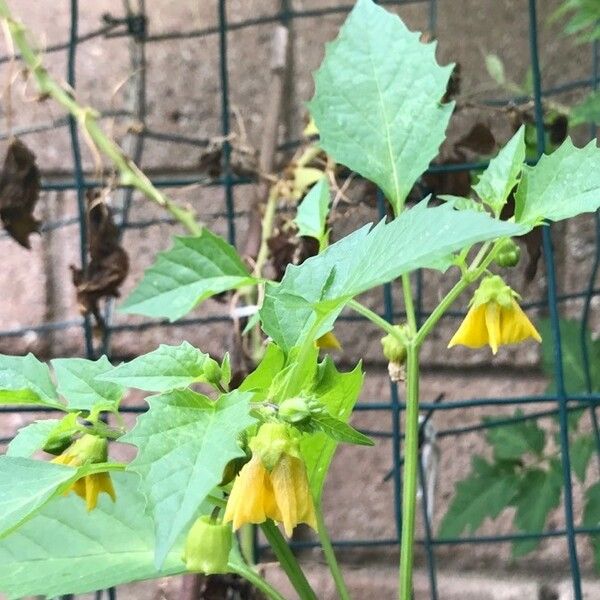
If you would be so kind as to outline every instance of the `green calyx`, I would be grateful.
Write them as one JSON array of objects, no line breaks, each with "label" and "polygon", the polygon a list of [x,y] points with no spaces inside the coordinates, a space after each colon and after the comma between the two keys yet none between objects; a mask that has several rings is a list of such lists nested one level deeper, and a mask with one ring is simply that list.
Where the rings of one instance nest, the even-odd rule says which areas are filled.
[{"label": "green calyx", "polygon": [[402,365],[406,361],[408,340],[409,330],[407,324],[395,325],[394,328],[399,333],[398,337],[391,334],[384,336],[381,340],[384,355],[391,364]]},{"label": "green calyx", "polygon": [[230,571],[228,566],[229,556],[232,546],[232,530],[230,524],[223,524],[212,519],[207,514],[198,518],[192,526],[186,538],[182,558],[188,570],[209,575],[226,573]]},{"label": "green calyx", "polygon": [[81,438],[77,439],[70,447],[65,450],[64,454],[68,455],[71,459],[71,464],[76,465],[93,464],[106,462],[108,455],[108,443],[106,439],[92,434],[84,434]]},{"label": "green calyx", "polygon": [[280,418],[288,423],[295,424],[304,422],[311,416],[311,412],[308,401],[301,397],[293,397],[285,400],[279,405],[278,414]]},{"label": "green calyx", "polygon": [[511,307],[515,298],[518,298],[518,294],[508,286],[500,276],[494,275],[483,278],[478,288],[473,295],[472,304],[476,307],[490,302],[494,302],[506,308]]},{"label": "green calyx", "polygon": [[505,238],[500,244],[494,259],[497,265],[503,267],[514,267],[519,263],[521,252],[520,247],[510,238]]},{"label": "green calyx", "polygon": [[299,433],[287,423],[267,422],[260,427],[256,435],[249,442],[249,446],[253,453],[259,456],[265,468],[270,471],[275,467],[281,457],[285,453],[299,458],[299,447],[298,443]]}]

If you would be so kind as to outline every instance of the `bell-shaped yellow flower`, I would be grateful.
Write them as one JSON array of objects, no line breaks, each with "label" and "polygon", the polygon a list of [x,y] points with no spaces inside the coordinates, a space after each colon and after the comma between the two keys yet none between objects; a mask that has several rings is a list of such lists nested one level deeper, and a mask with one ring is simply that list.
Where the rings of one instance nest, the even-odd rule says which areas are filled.
[{"label": "bell-shaped yellow flower", "polygon": [[462,345],[472,348],[479,348],[486,345],[491,347],[493,354],[497,353],[499,346],[521,342],[531,337],[541,343],[541,336],[521,308],[517,302],[518,295],[498,276],[491,276],[482,280],[480,285],[473,297],[471,306],[464,320],[448,344],[449,348],[456,345]]},{"label": "bell-shaped yellow flower", "polygon": [[[60,455],[55,458],[52,462],[77,468],[84,465],[106,462],[108,449],[106,439],[90,434],[85,434],[71,445]],[[77,480],[65,491],[65,495],[73,491],[85,501],[88,512],[92,510],[97,506],[99,493],[106,492],[115,502],[116,494],[110,476],[107,472],[86,475]]]},{"label": "bell-shaped yellow flower", "polygon": [[327,350],[341,350],[342,346],[332,330],[323,335],[318,338],[315,342],[316,346],[320,349]]},{"label": "bell-shaped yellow flower", "polygon": [[247,523],[259,524],[270,518],[283,524],[286,534],[290,537],[295,526],[300,523],[306,523],[316,529],[317,525],[313,501],[308,481],[305,465],[298,452],[297,442],[289,435],[290,427],[277,423],[267,423],[262,425],[257,435],[250,443],[253,453],[251,460],[243,467],[234,482],[227,504],[223,519],[225,523],[232,522],[234,530]]}]

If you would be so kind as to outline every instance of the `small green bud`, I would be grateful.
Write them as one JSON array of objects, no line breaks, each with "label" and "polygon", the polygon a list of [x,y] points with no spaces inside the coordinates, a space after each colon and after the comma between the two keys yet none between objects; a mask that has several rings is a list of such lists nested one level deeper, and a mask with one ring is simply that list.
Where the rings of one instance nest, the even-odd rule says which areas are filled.
[{"label": "small green bud", "polygon": [[311,416],[311,412],[307,402],[303,397],[294,397],[284,400],[279,407],[279,416],[285,421],[289,423],[299,423],[304,421]]},{"label": "small green bud", "polygon": [[494,260],[498,266],[505,267],[514,267],[519,263],[521,252],[520,247],[510,238],[505,238],[500,245]]},{"label": "small green bud", "polygon": [[92,434],[85,434],[71,444],[62,454],[69,458],[69,465],[78,466],[89,464],[94,464],[106,462],[108,455],[108,443],[106,439]]},{"label": "small green bud", "polygon": [[232,545],[232,530],[230,524],[223,524],[212,520],[207,514],[198,518],[192,526],[186,538],[182,558],[189,571],[203,573],[209,575],[229,572],[228,561]]},{"label": "small green bud", "polygon": [[203,368],[204,376],[207,382],[215,385],[221,382],[222,376],[221,368],[218,363],[213,358],[207,357],[204,363]]},{"label": "small green bud", "polygon": [[[405,362],[407,354],[406,343],[399,340],[398,337],[389,334],[381,339],[382,346],[384,355],[390,363],[394,363],[396,365],[401,365]],[[396,325],[394,327],[399,333],[402,338],[406,339],[408,334],[408,329],[407,325]]]}]

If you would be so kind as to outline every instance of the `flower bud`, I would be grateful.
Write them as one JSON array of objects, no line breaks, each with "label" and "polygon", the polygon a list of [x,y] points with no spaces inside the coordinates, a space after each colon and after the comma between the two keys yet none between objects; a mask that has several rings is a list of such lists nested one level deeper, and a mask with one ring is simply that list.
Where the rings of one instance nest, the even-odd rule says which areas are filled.
[{"label": "flower bud", "polygon": [[219,365],[215,360],[210,357],[207,357],[203,365],[203,370],[205,379],[208,383],[216,385],[220,382],[222,378],[222,374],[221,369]]},{"label": "flower bud", "polygon": [[284,400],[279,407],[279,416],[285,421],[289,423],[299,423],[306,420],[311,414],[311,412],[307,402],[303,397],[294,397]]},{"label": "flower bud", "polygon": [[497,253],[494,259],[497,265],[503,267],[514,267],[519,263],[521,252],[520,247],[510,238],[505,238],[498,247]]},{"label": "flower bud", "polygon": [[[390,363],[393,363],[398,366],[404,364],[407,355],[406,344],[401,341],[398,337],[389,334],[381,339],[382,346],[384,355]],[[393,327],[398,331],[402,338],[407,338],[408,330],[406,325],[397,325]]]},{"label": "flower bud", "polygon": [[508,308],[512,306],[514,298],[519,296],[504,281],[499,275],[492,275],[482,279],[480,285],[473,295],[472,304],[475,307],[494,302],[503,307]]},{"label": "flower bud", "polygon": [[203,573],[209,575],[229,572],[228,564],[229,556],[232,546],[232,532],[231,525],[213,521],[207,514],[198,518],[192,526],[186,538],[182,558],[189,571]]},{"label": "flower bud", "polygon": [[62,453],[66,457],[64,463],[73,466],[79,466],[87,464],[93,464],[106,462],[108,454],[108,443],[106,439],[92,434],[85,434],[77,440]]}]

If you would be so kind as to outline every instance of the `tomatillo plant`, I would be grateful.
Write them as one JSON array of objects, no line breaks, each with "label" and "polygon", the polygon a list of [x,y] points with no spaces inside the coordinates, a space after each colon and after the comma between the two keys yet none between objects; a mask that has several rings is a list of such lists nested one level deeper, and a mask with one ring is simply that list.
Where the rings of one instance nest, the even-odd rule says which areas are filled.
[{"label": "tomatillo plant", "polygon": [[[52,361],[53,372],[32,356],[0,356],[0,403],[29,404],[56,410],[63,417],[38,421],[20,430],[0,462],[0,590],[10,598],[40,594],[50,597],[91,591],[130,581],[194,571],[239,573],[272,598],[282,598],[239,553],[234,530],[248,522],[259,525],[300,598],[317,599],[278,525],[289,535],[298,523],[307,523],[316,530],[341,599],[350,597],[328,536],[322,509],[323,486],[338,442],[372,446],[371,440],[347,424],[364,381],[361,363],[351,372],[339,372],[330,358],[319,359],[320,345],[334,345],[333,325],[344,308],[356,311],[382,329],[384,351],[405,383],[407,405],[399,599],[411,599],[417,479],[420,349],[440,319],[463,292],[478,286],[468,318],[449,343],[497,347],[540,336],[516,303],[518,295],[490,270],[516,263],[516,251],[507,240],[524,235],[537,226],[596,210],[600,205],[600,152],[593,143],[579,150],[568,140],[533,167],[525,165],[524,129],[520,128],[483,173],[469,198],[443,197],[436,204],[427,198],[409,208],[405,199],[439,150],[454,104],[442,102],[453,66],[440,66],[435,60],[435,44],[425,44],[396,17],[369,0],[358,0],[315,75],[316,92],[308,107],[320,141],[308,154],[327,153],[327,162],[342,164],[378,185],[391,205],[394,217],[364,226],[331,244],[327,222],[330,200],[329,178],[310,171],[312,186],[295,184],[295,197],[306,193],[299,207],[301,234],[315,239],[320,252],[297,266],[289,264],[281,281],[267,280],[261,271],[270,249],[263,243],[257,268],[251,273],[235,249],[156,192],[138,168],[122,156],[85,109],[48,74],[3,0],[0,15],[40,89],[78,116],[89,140],[112,161],[128,185],[135,185],[174,214],[192,235],[176,238],[173,248],[161,254],[120,309],[125,312],[177,320],[210,296],[234,289],[258,301],[259,311],[248,327],[254,334],[259,324],[268,343],[259,343],[256,368],[234,388],[228,355],[220,363],[189,344],[165,346],[115,367],[107,360],[59,359]],[[419,328],[415,316],[410,274],[418,269],[434,269],[446,274],[455,284]],[[360,293],[400,279],[407,317],[404,324],[390,324],[355,299]],[[127,432],[119,415],[120,403],[128,387],[150,392],[147,410]],[[127,464],[109,462],[109,451],[118,444],[133,445],[138,454]],[[287,188],[277,183],[271,189],[262,228],[271,226],[278,196]],[[511,193],[515,199],[514,217],[501,221],[500,215]],[[31,458],[43,448],[63,459]],[[210,390],[203,394],[191,389],[198,382]]]}]

